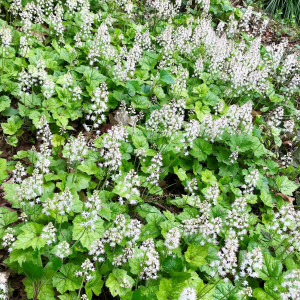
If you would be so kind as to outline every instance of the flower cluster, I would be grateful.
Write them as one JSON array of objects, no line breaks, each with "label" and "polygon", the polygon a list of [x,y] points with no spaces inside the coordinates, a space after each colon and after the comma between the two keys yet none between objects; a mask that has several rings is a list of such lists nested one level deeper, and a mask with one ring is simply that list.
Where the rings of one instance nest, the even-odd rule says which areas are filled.
[{"label": "flower cluster", "polygon": [[63,157],[69,159],[70,163],[77,162],[75,161],[83,162],[85,157],[86,156],[88,152],[88,148],[85,137],[80,132],[76,139],[73,135],[69,142],[64,146]]},{"label": "flower cluster", "polygon": [[[40,85],[43,93],[43,96],[47,99],[51,97],[54,93],[55,84],[51,76],[47,74],[45,63],[42,59],[41,59],[36,62],[36,65],[31,65],[29,66],[27,72],[24,68],[22,71],[19,75],[19,82],[20,80],[19,86],[22,92],[24,92],[27,96],[31,93],[34,88]],[[19,96],[22,96],[21,92]]]},{"label": "flower cluster", "polygon": [[52,211],[55,215],[58,215],[63,216],[67,214],[72,210],[73,202],[73,196],[69,188],[66,188],[61,194],[57,193],[52,197],[54,198],[49,198],[43,203],[43,207],[42,212],[47,215],[50,215]]},{"label": "flower cluster", "polygon": [[1,272],[0,275],[0,299],[4,300],[8,300],[9,299],[8,296],[9,289],[8,288],[8,276],[7,272]]},{"label": "flower cluster", "polygon": [[12,41],[12,37],[10,28],[2,25],[0,28],[1,47],[3,47],[7,52],[6,47],[7,49],[10,45]]},{"label": "flower cluster", "polygon": [[41,173],[49,173],[50,159],[51,154],[52,138],[52,134],[46,118],[43,114],[37,125],[37,136],[42,142],[41,147],[40,145],[40,150],[37,154],[38,160],[37,158],[36,166],[39,170],[40,168]]},{"label": "flower cluster", "polygon": [[142,271],[139,275],[142,279],[146,280],[153,279],[157,279],[157,274],[160,269],[160,265],[159,256],[158,252],[155,249],[155,244],[153,240],[154,239],[149,239],[141,243],[140,250],[141,248],[142,252],[139,256],[143,258],[141,264],[140,264]]},{"label": "flower cluster", "polygon": [[94,192],[87,200],[84,204],[84,209],[81,215],[85,221],[80,224],[80,225],[85,228],[91,228],[91,230],[95,230],[95,223],[99,217],[98,214],[101,210],[102,206],[101,207],[102,202],[99,196],[97,191],[94,191]]},{"label": "flower cluster", "polygon": [[122,253],[114,256],[113,261],[113,265],[119,266],[127,262],[133,255],[134,248],[136,244],[139,239],[141,232],[141,224],[138,220],[132,219],[128,222],[126,220],[124,215],[120,214],[121,215],[117,215],[114,221],[115,226],[107,229],[104,234],[103,238],[94,241],[90,246],[89,255],[93,256],[93,260],[101,262],[105,261],[105,243],[111,247],[115,247],[120,244],[127,246],[123,248]]},{"label": "flower cluster", "polygon": [[248,227],[249,227],[249,215],[246,211],[247,203],[247,199],[244,197],[239,197],[241,198],[236,198],[234,202],[232,203],[231,208],[232,209],[228,210],[225,223],[234,230],[235,230],[237,236],[242,240],[244,235],[245,236],[246,236]]},{"label": "flower cluster", "polygon": [[69,243],[65,241],[62,242],[57,245],[56,257],[57,256],[62,259],[64,259],[64,258],[69,256],[71,252]]},{"label": "flower cluster", "polygon": [[184,235],[187,236],[195,235],[195,234],[199,235],[201,241],[201,245],[205,245],[206,242],[216,244],[218,235],[220,233],[223,226],[223,220],[219,217],[211,217],[210,214],[212,204],[206,201],[201,202],[198,198],[197,201],[193,201],[193,206],[199,207],[200,216],[194,218],[190,218],[183,220],[183,224],[181,226],[183,230]]},{"label": "flower cluster", "polygon": [[107,87],[105,83],[102,83],[99,89],[97,87],[92,98],[91,99],[92,104],[90,108],[86,117],[86,120],[93,122],[91,127],[85,124],[84,126],[87,131],[91,130],[96,129],[96,133],[99,134],[100,133],[99,128],[100,125],[104,122],[106,117],[105,117],[104,113],[107,109],[108,95]]},{"label": "flower cluster", "polygon": [[159,174],[163,165],[162,159],[162,155],[159,153],[158,152],[151,160],[151,164],[148,169],[149,174],[150,173],[149,177],[147,177],[147,182],[148,180],[150,184],[154,185],[158,185],[160,174]]},{"label": "flower cluster", "polygon": [[209,202],[211,202],[215,205],[217,205],[217,200],[219,196],[219,190],[218,183],[216,182],[211,185],[213,186],[209,186],[206,191],[204,195],[205,199]]},{"label": "flower cluster", "polygon": [[6,247],[8,248],[8,252],[11,252],[13,248],[14,244],[14,243],[16,240],[15,234],[15,230],[12,228],[7,228],[4,233],[3,237],[2,238],[2,246],[6,248]]},{"label": "flower cluster", "polygon": [[252,170],[251,170],[248,175],[245,176],[245,185],[242,186],[242,188],[244,188],[244,191],[242,192],[252,194],[256,186],[257,182],[259,179],[259,171],[256,169]]},{"label": "flower cluster", "polygon": [[240,266],[240,271],[239,275],[240,277],[244,277],[249,276],[254,278],[259,276],[258,275],[256,271],[257,270],[261,270],[263,266],[263,262],[264,262],[262,253],[259,247],[255,248],[250,252],[247,252],[246,257],[242,262]]},{"label": "flower cluster", "polygon": [[86,259],[82,264],[80,270],[75,272],[75,276],[79,277],[83,277],[87,280],[85,281],[90,281],[92,278],[92,274],[95,270],[93,263],[88,259]]},{"label": "flower cluster", "polygon": [[167,249],[172,250],[178,248],[180,244],[180,232],[178,228],[174,227],[167,232],[166,237],[165,243],[164,243],[167,248]]},{"label": "flower cluster", "polygon": [[16,188],[16,196],[19,201],[20,201],[21,205],[26,205],[24,204],[28,201],[30,206],[32,206],[35,204],[40,202],[40,196],[42,195],[43,191],[43,175],[39,173],[39,169],[35,169],[30,177],[24,179]]},{"label": "flower cluster", "polygon": [[212,267],[217,267],[217,271],[219,275],[220,276],[224,278],[225,277],[229,274],[236,275],[238,263],[237,265],[237,254],[239,246],[239,244],[238,240],[234,231],[230,231],[228,237],[225,241],[225,245],[218,253],[219,258],[220,260],[213,261],[211,264]]},{"label": "flower cluster", "polygon": [[122,158],[122,155],[120,151],[121,142],[126,141],[128,134],[128,133],[125,127],[121,126],[113,126],[111,130],[108,131],[108,134],[103,137],[103,147],[100,152],[100,155],[104,158],[104,162],[100,164],[100,167],[103,166],[108,168],[113,171],[116,171],[120,167]]},{"label": "flower cluster", "polygon": [[164,135],[171,136],[181,129],[183,125],[184,121],[184,116],[185,100],[181,99],[177,101],[174,100],[169,103],[171,104],[166,104],[159,110],[155,110],[151,113],[150,117],[146,122],[146,128],[152,131],[156,132],[160,132]]},{"label": "flower cluster", "polygon": [[284,276],[284,280],[282,284],[283,287],[287,289],[287,292],[281,293],[280,297],[281,296],[283,300],[296,299],[298,299],[300,296],[300,271],[298,270],[293,270]]},{"label": "flower cluster", "polygon": [[[119,198],[119,202],[124,205],[124,198],[127,200],[129,204],[136,205],[138,202],[139,197],[140,199],[140,193],[139,188],[141,184],[140,181],[139,177],[134,170],[130,170],[119,182],[116,188],[119,188],[120,190],[119,194],[121,195]],[[114,179],[118,181],[118,178]]]},{"label": "flower cluster", "polygon": [[181,293],[178,299],[179,300],[195,300],[197,299],[196,290],[194,288],[188,287],[186,288],[184,288]]},{"label": "flower cluster", "polygon": [[19,162],[17,162],[15,166],[15,168],[12,172],[13,180],[14,182],[18,183],[22,182],[22,177],[26,176],[27,174],[26,170],[25,169],[21,163]]},{"label": "flower cluster", "polygon": [[41,237],[47,240],[47,245],[50,245],[56,242],[56,233],[57,229],[53,226],[52,222],[50,222],[44,227],[42,232]]}]

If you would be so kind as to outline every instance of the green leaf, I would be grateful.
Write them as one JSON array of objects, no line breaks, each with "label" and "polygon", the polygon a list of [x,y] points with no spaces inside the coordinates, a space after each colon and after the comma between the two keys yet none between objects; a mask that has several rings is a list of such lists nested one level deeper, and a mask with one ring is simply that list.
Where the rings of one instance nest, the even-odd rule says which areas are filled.
[{"label": "green leaf", "polygon": [[174,272],[178,272],[182,271],[183,265],[182,259],[176,256],[175,258],[172,256],[167,256],[163,261],[161,265],[162,271],[169,273]]},{"label": "green leaf", "polygon": [[198,138],[194,140],[192,150],[191,148],[190,154],[196,158],[200,161],[206,160],[208,155],[212,154],[212,145],[208,142],[203,139],[199,138]]},{"label": "green leaf", "polygon": [[84,173],[78,172],[77,172],[75,176],[75,182],[73,182],[73,174],[69,174],[67,178],[67,185],[70,189],[74,188],[77,192],[78,191],[88,188],[91,181],[91,176],[88,175]]},{"label": "green leaf", "polygon": [[135,108],[145,109],[149,108],[151,103],[150,102],[148,98],[149,97],[139,95],[135,95],[132,99],[132,103]]},{"label": "green leaf", "polygon": [[16,211],[12,211],[9,209],[5,207],[0,207],[0,227],[4,227],[12,223],[17,221],[18,219],[17,213]]},{"label": "green leaf", "polygon": [[52,144],[55,148],[56,147],[64,145],[65,138],[64,137],[57,134],[54,134],[52,137]]},{"label": "green leaf", "polygon": [[103,221],[101,218],[98,218],[95,223],[95,230],[93,230],[89,227],[85,228],[82,224],[85,221],[81,215],[77,215],[73,221],[73,225],[74,225],[73,229],[73,233],[72,235],[74,240],[80,240],[81,244],[85,247],[89,249],[90,246],[93,241],[102,237],[104,232]]},{"label": "green leaf", "polygon": [[135,285],[134,284],[134,281],[132,277],[129,276],[125,270],[121,269],[114,269],[110,274],[106,282],[106,285],[109,289],[113,297],[118,296],[116,295],[123,296],[130,290],[132,289],[128,288],[125,288],[120,285],[122,284],[124,278],[128,280],[131,286]]},{"label": "green leaf", "polygon": [[4,158],[0,158],[0,182],[8,176],[8,173],[6,171],[7,166],[6,161]]},{"label": "green leaf", "polygon": [[289,180],[287,176],[276,176],[275,178],[275,182],[280,192],[286,195],[292,196],[294,191],[299,188],[299,185],[290,180]]},{"label": "green leaf", "polygon": [[183,181],[188,178],[187,177],[187,176],[185,171],[181,168],[178,169],[177,165],[175,168],[174,166],[174,172],[182,182]]},{"label": "green leaf", "polygon": [[145,136],[141,135],[135,135],[137,134],[133,135],[132,139],[133,141],[133,145],[138,149],[142,148],[147,149],[149,148],[148,142]]},{"label": "green leaf", "polygon": [[201,179],[204,183],[208,184],[212,184],[212,183],[217,181],[216,177],[213,174],[213,172],[207,169],[201,172]]},{"label": "green leaf", "polygon": [[63,60],[68,61],[66,62],[71,63],[76,57],[76,53],[74,52],[69,52],[65,49],[61,49],[60,54],[60,58]]},{"label": "green leaf", "polygon": [[23,262],[28,261],[36,260],[35,254],[35,250],[34,250],[31,248],[27,248],[26,250],[18,249],[13,249],[9,256],[9,263],[18,262],[19,265],[22,265]]},{"label": "green leaf", "polygon": [[174,80],[167,70],[161,70],[160,75],[160,81],[161,81],[168,84],[174,84],[175,82]]},{"label": "green leaf", "polygon": [[263,202],[266,206],[273,207],[272,197],[267,191],[263,190],[261,190],[261,192],[260,197]]},{"label": "green leaf", "polygon": [[82,171],[83,172],[87,173],[89,175],[93,175],[97,173],[99,174],[97,175],[100,175],[98,171],[99,171],[99,167],[97,165],[94,161],[86,160],[87,161],[83,161],[85,162],[79,166],[78,165],[78,169]]},{"label": "green leaf", "polygon": [[22,264],[22,268],[27,277],[34,281],[35,280],[41,279],[43,275],[43,269],[41,265],[37,265],[31,261],[29,262],[25,262]]},{"label": "green leaf", "polygon": [[85,288],[91,289],[96,296],[99,296],[102,290],[103,285],[104,283],[102,279],[101,280],[102,276],[98,270],[93,277],[93,279],[92,280],[87,282],[85,286]]},{"label": "green leaf", "polygon": [[107,77],[102,74],[97,70],[93,68],[87,66],[83,66],[83,65],[74,69],[76,70],[76,71],[83,74],[86,78],[86,80],[90,85],[93,89],[99,86],[99,84],[105,82],[107,78]]},{"label": "green leaf", "polygon": [[44,226],[42,224],[32,223],[34,222],[29,222],[24,224],[21,228],[22,233],[18,236],[17,240],[14,247],[17,249],[25,249],[31,247],[34,249],[40,249],[46,245],[46,239],[42,238],[41,237],[42,230]]},{"label": "green leaf", "polygon": [[285,288],[280,285],[277,279],[268,279],[264,284],[264,289],[268,296],[271,296],[275,298],[275,299],[279,298],[277,299],[281,298],[279,297],[282,292],[285,292]]},{"label": "green leaf", "polygon": [[[51,281],[46,281],[42,283],[37,299],[40,300],[55,300],[54,291],[52,286]],[[24,282],[26,294],[27,294],[28,299],[32,299],[34,295],[34,291],[33,286],[36,285],[36,281],[31,280],[30,278],[26,278]]]},{"label": "green leaf", "polygon": [[166,279],[168,278],[163,278],[160,280],[159,289],[159,290],[157,294],[157,298],[161,300],[178,299],[183,289],[186,285],[187,284],[183,281],[178,280],[174,278]]},{"label": "green leaf", "polygon": [[136,80],[129,80],[126,84],[126,85],[129,90],[129,92],[130,96],[134,96],[136,92],[141,92],[141,88],[139,82]]},{"label": "green leaf", "polygon": [[205,263],[205,259],[207,255],[208,250],[208,246],[204,246],[190,245],[185,253],[185,257],[187,262],[194,268],[196,268],[200,267]]},{"label": "green leaf", "polygon": [[0,112],[5,110],[6,108],[10,107],[10,105],[11,101],[8,96],[1,96],[0,99]]},{"label": "green leaf", "polygon": [[[143,260],[143,251],[139,249],[137,249],[133,257],[129,258],[128,262],[130,267],[130,271],[131,273],[136,275],[140,273],[141,271],[141,264]],[[148,226],[147,224],[145,227]]]},{"label": "green leaf", "polygon": [[282,267],[282,263],[279,260],[275,258],[271,255],[267,253],[263,253],[264,260],[263,269],[258,271],[259,277],[260,278],[264,280],[268,280],[270,278],[275,278],[275,279],[279,277],[282,271],[283,265]]},{"label": "green leaf", "polygon": [[61,300],[73,300],[77,298],[78,296],[76,292],[70,292],[72,293],[61,295],[60,295],[57,297]]},{"label": "green leaf", "polygon": [[60,270],[60,272],[56,273],[53,278],[53,286],[57,289],[59,293],[63,294],[67,291],[74,291],[80,288],[81,286],[82,279],[79,277],[75,277],[75,272],[79,270],[81,268],[71,263],[67,264],[63,265]]},{"label": "green leaf", "polygon": [[276,103],[283,102],[285,98],[284,97],[284,96],[273,93],[269,96],[270,101]]},{"label": "green leaf", "polygon": [[202,104],[203,103],[199,101],[197,102],[196,102],[195,106],[195,110],[198,120],[202,122],[205,115],[210,113],[210,111],[209,107]]},{"label": "green leaf", "polygon": [[199,97],[202,97],[206,95],[209,90],[209,87],[204,83],[198,86],[193,89],[193,92],[199,95]]},{"label": "green leaf", "polygon": [[274,300],[274,298],[269,295],[261,288],[255,288],[253,291],[253,297],[254,297],[258,300]]},{"label": "green leaf", "polygon": [[14,146],[12,147],[16,147],[18,143],[18,138],[15,136],[8,136],[7,140],[9,145]]},{"label": "green leaf", "polygon": [[228,300],[241,299],[236,295],[237,291],[234,287],[230,282],[220,282],[222,283],[218,283],[215,288],[212,299],[215,300],[219,300],[224,299]]},{"label": "green leaf", "polygon": [[166,93],[165,95],[164,91],[162,87],[155,86],[153,91],[156,96],[159,100],[163,99],[166,97]]},{"label": "green leaf", "polygon": [[142,300],[140,299],[146,300],[150,300],[157,299],[158,287],[157,285],[151,286],[147,286],[147,287],[140,285],[138,289],[134,291],[131,300]]},{"label": "green leaf", "polygon": [[24,121],[19,117],[15,115],[13,116],[11,116],[7,121],[7,123],[2,123],[1,125],[4,133],[10,135],[14,135],[21,127]]},{"label": "green leaf", "polygon": [[243,134],[239,134],[241,135],[232,135],[229,142],[228,143],[232,151],[238,150],[238,152],[243,152],[241,153],[248,151],[252,152],[254,156],[259,157],[263,155],[264,154],[268,153],[267,148],[266,150],[264,146],[257,137],[249,135]]}]

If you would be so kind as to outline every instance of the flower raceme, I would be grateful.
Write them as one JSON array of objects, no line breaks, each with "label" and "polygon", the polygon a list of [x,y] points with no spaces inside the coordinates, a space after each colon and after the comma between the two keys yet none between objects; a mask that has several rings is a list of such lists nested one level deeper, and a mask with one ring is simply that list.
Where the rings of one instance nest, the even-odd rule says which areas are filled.
[{"label": "flower raceme", "polygon": [[[159,0],[135,1],[127,0],[89,1],[85,0],[45,1],[3,1],[8,18],[0,22],[0,109],[5,123],[0,124],[5,138],[11,145],[35,127],[36,146],[30,150],[14,151],[11,162],[0,159],[0,179],[12,175],[12,179],[4,179],[5,197],[13,207],[0,207],[0,230],[1,246],[9,253],[5,263],[15,272],[25,274],[24,286],[29,298],[59,297],[63,299],[84,299],[101,298],[108,289],[112,296],[122,299],[196,299],[259,298],[268,295],[284,299],[297,299],[298,293],[299,212],[296,206],[283,200],[292,201],[297,184],[293,147],[282,145],[293,141],[298,125],[299,112],[293,102],[299,92],[299,63],[286,40],[267,46],[263,44],[267,21],[264,16],[250,7],[239,10],[219,1],[202,1]],[[7,299],[11,294],[9,281],[0,279],[0,298]]]}]

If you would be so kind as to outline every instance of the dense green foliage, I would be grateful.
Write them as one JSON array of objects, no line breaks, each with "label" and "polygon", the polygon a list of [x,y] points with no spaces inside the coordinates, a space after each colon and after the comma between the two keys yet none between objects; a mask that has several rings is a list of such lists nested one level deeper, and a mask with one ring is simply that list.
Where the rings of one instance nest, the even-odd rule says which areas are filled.
[{"label": "dense green foliage", "polygon": [[[285,42],[267,47],[260,42],[266,28],[265,18],[253,13],[251,8],[243,12],[233,7],[226,0],[200,1],[13,1],[1,0],[0,25],[0,107],[2,134],[6,150],[11,146],[14,156],[0,158],[0,178],[6,198],[13,208],[0,207],[0,229],[1,247],[9,251],[5,263],[12,271],[23,275],[27,298],[41,300],[104,299],[104,290],[117,299],[132,300],[258,299],[295,299],[299,296],[300,248],[300,215],[296,201],[299,170],[296,148],[299,117],[299,58]],[[0,294],[5,300],[11,293],[9,280],[0,284]]]}]

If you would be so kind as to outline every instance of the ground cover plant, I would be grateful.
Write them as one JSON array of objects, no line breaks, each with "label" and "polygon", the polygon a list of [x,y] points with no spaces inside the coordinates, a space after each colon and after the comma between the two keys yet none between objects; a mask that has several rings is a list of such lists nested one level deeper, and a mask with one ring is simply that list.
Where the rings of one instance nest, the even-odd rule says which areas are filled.
[{"label": "ground cover plant", "polygon": [[273,15],[274,15],[279,12],[281,13],[284,18],[289,18],[287,19],[295,18],[298,23],[300,22],[300,10],[299,1],[297,0],[290,0],[286,1],[276,0],[272,0],[270,1],[264,1],[263,3],[265,10]]},{"label": "ground cover plant", "polygon": [[0,274],[0,299],[13,299],[16,273],[23,280],[26,296],[18,295],[16,299],[63,300],[80,299],[169,300],[224,299],[300,299],[300,258],[299,165],[297,130],[299,126],[299,52],[284,38],[280,43],[266,45],[261,42],[268,25],[268,18],[249,7],[243,10],[235,8],[226,0],[199,1],[163,0],[129,1],[47,0],[0,0],[0,101],[2,148],[0,163],[0,180],[3,196],[0,212],[0,235],[4,269]]}]

